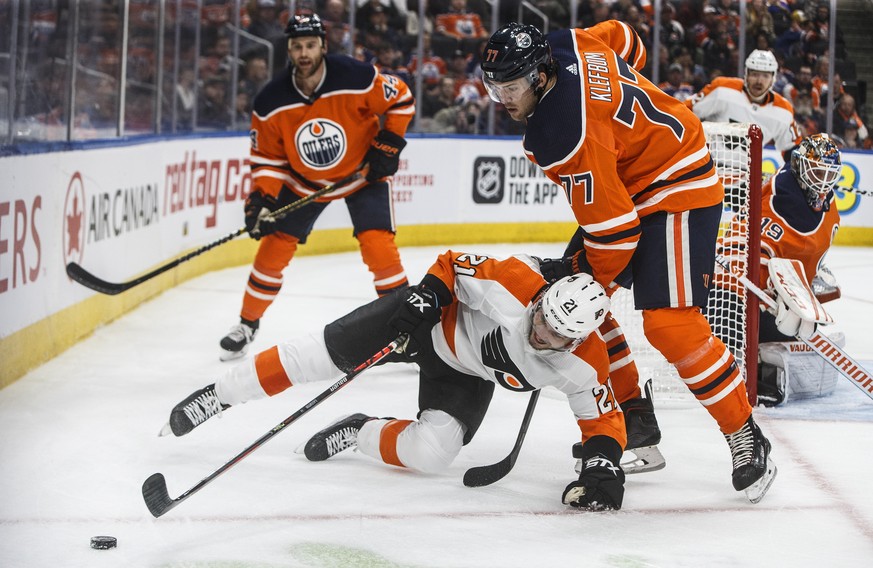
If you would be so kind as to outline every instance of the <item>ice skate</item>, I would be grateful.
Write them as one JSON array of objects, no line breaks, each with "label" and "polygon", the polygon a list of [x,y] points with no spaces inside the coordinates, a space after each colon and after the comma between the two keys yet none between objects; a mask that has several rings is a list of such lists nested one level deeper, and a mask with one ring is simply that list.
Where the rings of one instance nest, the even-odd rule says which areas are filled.
[{"label": "ice skate", "polygon": [[648,380],[644,386],[646,397],[640,397],[628,400],[621,404],[626,424],[627,440],[626,453],[620,465],[626,474],[641,473],[663,469],[666,465],[665,459],[657,447],[661,439],[661,434],[654,411],[653,402],[652,381]]},{"label": "ice skate", "polygon": [[731,451],[733,461],[732,484],[737,491],[744,491],[748,499],[753,503],[758,503],[766,494],[773,482],[777,473],[776,465],[769,457],[771,445],[751,416],[739,431],[724,435]]},{"label": "ice skate", "polygon": [[356,413],[339,419],[314,435],[305,443],[304,454],[309,461],[323,461],[344,450],[356,446],[358,433],[364,423],[374,418],[360,413]]},{"label": "ice skate", "polygon": [[215,392],[215,385],[211,384],[195,392],[174,407],[171,413],[169,421],[163,428],[159,435],[164,436],[172,432],[176,436],[183,436],[213,416],[218,415],[231,406],[220,402]]},{"label": "ice skate", "polygon": [[221,339],[220,344],[221,350],[220,361],[228,361],[243,357],[256,336],[259,325],[259,320],[252,322],[243,321],[233,327],[227,335]]}]

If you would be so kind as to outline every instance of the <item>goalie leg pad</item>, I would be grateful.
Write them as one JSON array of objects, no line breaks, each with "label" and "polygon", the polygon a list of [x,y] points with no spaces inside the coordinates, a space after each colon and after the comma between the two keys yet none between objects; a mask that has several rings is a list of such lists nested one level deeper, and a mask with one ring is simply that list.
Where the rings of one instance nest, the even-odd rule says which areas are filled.
[{"label": "goalie leg pad", "polygon": [[[765,394],[769,400],[769,390],[776,390],[777,396],[781,394],[781,400],[776,400],[773,405],[786,402],[791,399],[798,400],[828,396],[834,391],[840,373],[830,365],[809,347],[801,342],[761,343],[759,350],[762,366],[762,381],[765,386]],[[845,339],[844,333],[836,332],[831,335],[831,340],[840,347],[844,347]],[[768,405],[765,398],[764,404]]]}]

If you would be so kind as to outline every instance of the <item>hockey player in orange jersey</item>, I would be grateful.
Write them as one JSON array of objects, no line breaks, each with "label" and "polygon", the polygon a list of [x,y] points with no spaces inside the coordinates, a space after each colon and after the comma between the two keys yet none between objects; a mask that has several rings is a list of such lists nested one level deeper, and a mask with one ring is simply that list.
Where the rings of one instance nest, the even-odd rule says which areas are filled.
[{"label": "hockey player in orange jersey", "polygon": [[[390,176],[397,172],[406,129],[415,112],[414,99],[406,84],[395,77],[381,74],[373,67],[346,56],[326,54],[324,27],[317,15],[297,15],[287,24],[289,66],[257,95],[254,102],[251,133],[251,161],[253,188],[245,204],[245,221],[250,236],[260,241],[242,303],[240,322],[220,341],[222,361],[242,357],[258,331],[260,319],[280,291],[284,272],[299,244],[304,244],[318,217],[331,201],[345,199],[364,262],[372,273],[377,294],[384,295],[409,285],[394,238],[395,226]],[[352,174],[365,164],[367,175],[341,187],[275,221],[264,215]],[[385,123],[380,128],[380,115]]]},{"label": "hockey player in orange jersey", "polygon": [[392,362],[415,362],[419,368],[419,420],[380,419],[357,413],[336,422],[314,435],[304,447],[306,458],[319,462],[355,445],[363,453],[388,464],[428,473],[445,469],[475,435],[490,404],[495,384],[515,392],[526,392],[550,386],[565,394],[581,433],[581,441],[573,445],[573,456],[581,459],[578,478],[567,485],[561,497],[565,504],[590,510],[619,509],[623,501],[624,475],[618,464],[625,442],[625,425],[608,380],[608,358],[604,342],[595,331],[610,307],[604,288],[586,274],[568,276],[551,285],[544,281],[535,258],[521,254],[501,260],[482,255],[449,251],[439,257],[418,286],[376,300],[327,325],[322,332],[298,338],[262,352],[228,372],[215,383],[193,393],[174,408],[164,432],[185,435],[211,417],[243,402],[275,395],[297,384],[340,378],[404,332],[409,338],[403,353],[388,355]]},{"label": "hockey player in orange jersey", "polygon": [[[742,377],[731,353],[713,333],[700,308],[705,305],[714,264],[715,247],[724,191],[707,148],[702,125],[684,104],[664,93],[638,72],[645,62],[645,48],[633,28],[619,21],[607,21],[588,29],[560,30],[545,36],[534,26],[511,23],[494,33],[485,48],[482,65],[484,83],[491,97],[504,105],[512,118],[526,123],[523,150],[557,184],[563,187],[578,224],[581,249],[571,258],[573,271],[588,272],[605,287],[616,288],[627,275],[634,279],[635,308],[643,311],[644,332],[649,342],[663,354],[718,425],[728,443],[733,459],[732,485],[755,502],[761,499],[775,476],[775,467],[769,458],[770,444],[754,421]],[[619,403],[640,397],[636,371],[622,375],[610,368]],[[632,420],[628,412],[629,439]]]},{"label": "hockey player in orange jersey", "polygon": [[[771,259],[795,259],[802,264],[807,284],[812,287],[814,278],[819,271],[839,227],[840,215],[834,203],[834,190],[841,175],[841,157],[837,146],[825,134],[816,134],[805,138],[792,153],[791,158],[762,188],[761,268],[759,287],[773,291],[768,267]],[[759,339],[762,364],[759,368],[758,399],[762,404],[770,406],[781,403],[790,395],[796,398],[806,398],[831,393],[837,380],[837,373],[818,356],[799,345],[794,350],[784,344],[795,344],[802,323],[791,317],[784,301],[776,315],[764,311],[760,318]],[[721,242],[719,252],[730,260],[735,243],[729,230]],[[840,343],[842,338],[833,333],[831,339]],[[815,329],[811,324],[806,329]]]},{"label": "hockey player in orange jersey", "polygon": [[779,67],[776,58],[770,51],[754,50],[745,60],[745,78],[719,77],[685,102],[702,121],[723,122],[756,123],[761,127],[764,144],[772,143],[782,154],[786,163],[790,156],[790,152],[801,140],[801,131],[794,119],[794,108],[790,101],[772,90]]}]

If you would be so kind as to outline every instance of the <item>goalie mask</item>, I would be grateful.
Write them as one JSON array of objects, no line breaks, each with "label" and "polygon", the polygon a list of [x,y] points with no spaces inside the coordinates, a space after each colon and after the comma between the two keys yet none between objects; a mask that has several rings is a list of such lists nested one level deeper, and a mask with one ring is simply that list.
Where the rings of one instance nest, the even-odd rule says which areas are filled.
[{"label": "goalie mask", "polygon": [[559,347],[553,343],[549,348],[560,350],[573,350],[593,331],[603,323],[610,308],[610,301],[603,287],[587,274],[581,273],[559,279],[549,287],[535,306],[532,313],[534,330],[537,333],[538,317],[542,317],[543,323],[547,324],[548,328],[546,339],[553,339],[559,342],[563,341],[563,345]]},{"label": "goalie mask", "polygon": [[518,97],[520,93],[530,89],[538,99],[542,94],[545,87],[539,84],[539,72],[544,71],[549,79],[556,72],[550,46],[542,32],[534,26],[512,22],[502,27],[492,35],[484,49],[480,66],[483,73],[483,83],[490,97],[497,102],[504,102],[506,97]]},{"label": "goalie mask", "polygon": [[839,150],[830,138],[823,134],[815,134],[803,139],[800,145],[792,151],[790,163],[792,173],[803,191],[810,207],[816,211],[829,210],[832,193],[841,176],[841,158]]}]

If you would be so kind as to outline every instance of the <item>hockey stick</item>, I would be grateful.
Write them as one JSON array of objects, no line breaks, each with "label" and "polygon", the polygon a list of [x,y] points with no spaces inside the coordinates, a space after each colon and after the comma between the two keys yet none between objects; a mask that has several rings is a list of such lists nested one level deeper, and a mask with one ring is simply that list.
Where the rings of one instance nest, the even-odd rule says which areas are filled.
[{"label": "hockey stick", "polygon": [[273,428],[226,463],[175,499],[171,498],[168,491],[164,475],[160,473],[153,474],[143,483],[142,490],[143,497],[147,507],[154,517],[160,517],[197,492],[236,464],[306,413],[352,381],[357,375],[376,364],[405,344],[407,337],[403,334],[355,368],[309,402]]},{"label": "hockey stick", "polygon": [[[869,397],[873,400],[873,377],[860,365],[824,334],[817,330],[809,339],[796,337],[810,348]],[[775,313],[777,309],[776,301],[763,290],[752,282],[746,277],[732,272],[729,265],[723,256],[717,255],[716,264],[723,270],[743,283],[747,289],[761,299],[771,313]]]},{"label": "hockey stick", "polygon": [[466,471],[463,480],[464,485],[468,487],[480,487],[492,484],[506,476],[513,468],[520,451],[541,391],[536,389],[531,394],[520,428],[515,444],[509,454],[499,462],[489,465],[473,467]]},{"label": "hockey stick", "polygon": [[[241,235],[247,231],[244,227],[170,262],[148,273],[129,281],[121,283],[112,283],[102,279],[87,271],[80,265],[74,262],[69,263],[66,267],[67,274],[71,279],[88,288],[107,295],[115,295],[125,291],[156,277],[195,257],[200,255]],[[292,203],[278,209],[269,215],[274,219],[279,219],[291,212],[298,209],[346,184],[353,182],[361,177],[361,170],[357,170],[352,174],[311,194]]]}]

